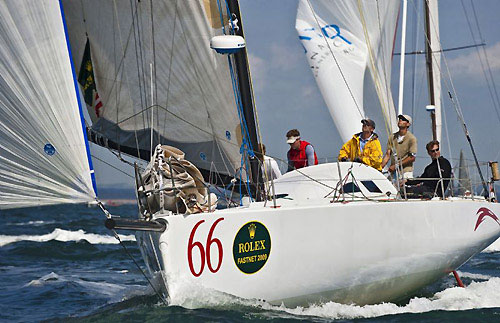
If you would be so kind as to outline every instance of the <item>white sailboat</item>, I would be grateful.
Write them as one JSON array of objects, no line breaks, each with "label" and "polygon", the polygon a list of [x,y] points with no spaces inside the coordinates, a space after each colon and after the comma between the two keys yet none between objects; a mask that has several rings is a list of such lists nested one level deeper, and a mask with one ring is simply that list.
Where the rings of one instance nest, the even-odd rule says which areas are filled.
[{"label": "white sailboat", "polygon": [[[237,191],[255,193],[258,183],[257,164],[252,152],[257,140],[245,49],[225,57],[210,49],[210,41],[222,33],[243,35],[238,1],[208,1],[168,1],[127,3],[117,7],[116,2],[63,0],[61,8],[56,1],[37,2],[37,6],[28,5],[17,11],[20,16],[42,17],[43,27],[54,22],[60,44],[36,56],[35,60],[52,57],[52,52],[65,49],[65,69],[53,76],[69,75],[64,84],[73,84],[63,102],[76,102],[78,96],[74,84],[77,72],[72,75],[62,17],[68,20],[68,38],[73,54],[73,63],[77,68],[90,60],[85,51],[88,44],[96,89],[103,104],[102,109],[90,111],[95,121],[89,132],[89,140],[137,157],[152,159],[147,169],[137,173],[140,219],[135,222],[110,217],[109,226],[137,228],[137,239],[147,266],[171,301],[188,290],[202,289],[291,306],[327,301],[352,302],[363,304],[400,299],[456,269],[500,236],[500,206],[486,200],[453,198],[428,200],[402,200],[393,185],[377,170],[358,163],[337,163],[323,164],[292,171],[273,182],[272,201],[260,201],[225,209],[213,209],[216,204],[205,183],[238,185]],[[373,55],[374,48],[388,48],[382,33],[367,34],[358,26],[358,48],[364,48],[364,67],[358,64],[358,81],[367,66],[379,96],[379,101],[389,128],[394,119],[392,101],[388,88],[387,52]],[[80,154],[86,151],[82,123],[59,122],[79,133]],[[358,17],[367,17],[369,10],[350,1],[342,1]],[[1,18],[16,14],[11,2],[2,5]],[[45,36],[53,34],[38,25],[30,25],[23,35],[38,31]],[[33,8],[53,11],[53,17],[32,15]],[[2,86],[15,92],[17,79],[2,82]],[[75,180],[82,173],[90,180],[91,167],[85,166],[83,171],[69,177]],[[23,65],[25,47],[15,52]],[[343,35],[356,34],[338,23]],[[81,120],[78,105],[73,104],[72,112]],[[331,32],[335,22],[322,19]],[[2,106],[12,106],[12,100],[2,98]],[[42,115],[46,109],[40,106],[36,115]],[[14,30],[9,40],[16,39],[18,31]],[[84,192],[93,192],[89,183]],[[62,93],[57,88],[45,92]],[[364,117],[359,111],[353,118]],[[222,49],[214,41],[212,47]]]}]

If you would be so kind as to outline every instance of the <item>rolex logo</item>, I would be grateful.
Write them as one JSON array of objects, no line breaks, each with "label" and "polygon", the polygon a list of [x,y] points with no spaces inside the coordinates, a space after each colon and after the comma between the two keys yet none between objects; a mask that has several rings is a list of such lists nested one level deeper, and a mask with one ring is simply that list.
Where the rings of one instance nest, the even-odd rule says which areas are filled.
[{"label": "rolex logo", "polygon": [[253,223],[251,223],[248,228],[249,232],[249,235],[251,239],[254,239],[256,230],[256,225]]}]

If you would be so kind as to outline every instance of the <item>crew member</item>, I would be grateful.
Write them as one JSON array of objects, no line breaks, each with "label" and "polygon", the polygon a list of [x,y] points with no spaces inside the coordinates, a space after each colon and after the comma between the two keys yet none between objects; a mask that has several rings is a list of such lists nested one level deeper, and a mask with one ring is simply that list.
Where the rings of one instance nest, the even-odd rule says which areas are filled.
[{"label": "crew member", "polygon": [[396,171],[396,167],[401,167],[402,169],[403,178],[413,178],[413,163],[414,163],[417,151],[417,138],[407,129],[410,127],[412,120],[409,115],[398,115],[398,125],[399,131],[390,136],[387,143],[387,150],[382,161],[381,167],[383,168],[388,162],[390,158],[391,162],[388,171],[392,174]]},{"label": "crew member", "polygon": [[287,140],[286,142],[290,145],[290,149],[287,154],[288,164],[288,171],[305,167],[318,164],[317,156],[313,147],[309,142],[300,139],[300,132],[296,129],[292,129],[286,133]]},{"label": "crew member", "polygon": [[451,177],[452,169],[450,162],[445,158],[440,155],[440,146],[438,140],[432,140],[426,146],[427,152],[433,161],[425,169],[422,175],[416,179],[407,181],[405,185],[408,185],[406,189],[407,194],[413,194],[419,197],[433,197],[435,193],[442,198],[447,188]]},{"label": "crew member", "polygon": [[266,155],[266,148],[264,144],[259,144],[259,150],[256,154],[261,162],[261,171],[262,175],[264,181],[268,181],[276,179],[282,176],[281,172],[275,159],[271,157]]},{"label": "crew member", "polygon": [[374,168],[380,171],[382,170],[381,164],[382,160],[382,154],[381,145],[377,134],[374,133],[375,127],[375,122],[370,119],[364,119],[361,121],[362,125],[362,132],[355,134],[349,141],[344,144],[339,153],[338,160],[341,161],[346,161],[348,160],[365,164]]}]

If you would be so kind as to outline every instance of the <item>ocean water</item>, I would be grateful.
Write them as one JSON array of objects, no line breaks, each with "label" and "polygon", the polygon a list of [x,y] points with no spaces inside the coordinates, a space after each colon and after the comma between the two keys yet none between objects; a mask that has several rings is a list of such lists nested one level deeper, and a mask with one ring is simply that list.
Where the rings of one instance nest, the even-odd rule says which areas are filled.
[{"label": "ocean water", "polygon": [[[70,320],[89,321],[174,321],[191,322],[206,321],[227,322],[273,320],[326,322],[331,321],[425,321],[430,322],[455,321],[500,321],[500,241],[496,242],[486,250],[469,261],[458,271],[467,288],[456,287],[453,276],[446,277],[420,291],[413,297],[396,304],[390,303],[362,306],[336,304],[332,302],[320,305],[290,309],[253,300],[245,300],[203,292],[187,295],[175,304],[165,305],[157,298],[145,279],[115,239],[104,227],[104,217],[100,209],[79,205],[60,205],[56,206],[0,211],[0,321],[66,321]],[[121,238],[132,255],[137,259],[144,270],[144,264],[132,234],[122,234]],[[123,205],[109,208],[112,214],[136,217],[136,205]]]}]

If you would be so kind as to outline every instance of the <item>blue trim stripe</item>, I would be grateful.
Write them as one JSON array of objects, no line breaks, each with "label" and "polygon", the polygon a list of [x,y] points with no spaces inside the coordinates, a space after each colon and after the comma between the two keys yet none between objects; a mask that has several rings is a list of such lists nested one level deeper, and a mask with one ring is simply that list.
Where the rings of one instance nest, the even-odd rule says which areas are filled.
[{"label": "blue trim stripe", "polygon": [[90,149],[87,136],[82,106],[78,88],[77,78],[76,77],[76,73],[73,65],[72,54],[69,41],[66,22],[62,2],[63,1],[59,0],[60,10],[64,29],[66,41],[69,57],[69,62],[71,66],[76,97],[77,99],[79,110],[81,122],[82,130],[86,147],[87,156],[91,179],[93,188],[96,196],[97,196],[97,189],[95,175],[91,157]]},{"label": "blue trim stripe", "polygon": [[299,39],[302,40],[310,40],[313,38],[306,36],[300,36],[299,34]]}]

